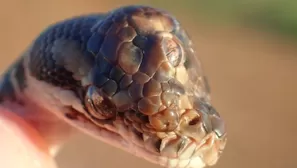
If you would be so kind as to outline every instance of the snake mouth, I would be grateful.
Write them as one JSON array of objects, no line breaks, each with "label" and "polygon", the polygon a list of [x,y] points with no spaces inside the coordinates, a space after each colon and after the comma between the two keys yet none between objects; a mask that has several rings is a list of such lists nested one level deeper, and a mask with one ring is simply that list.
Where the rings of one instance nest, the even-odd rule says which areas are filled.
[{"label": "snake mouth", "polygon": [[25,55],[30,55],[24,60],[26,79],[25,95],[29,97],[35,102],[65,120],[71,125],[106,143],[119,148],[157,164],[168,167],[202,167],[215,164],[226,144],[226,135],[222,119],[209,103],[209,92],[200,63],[195,53],[190,39],[177,20],[169,13],[149,7],[133,6],[118,9],[97,19],[85,17],[56,25],[46,31],[38,38]]},{"label": "snake mouth", "polygon": [[[201,65],[194,51],[191,40],[175,19],[165,12],[159,11],[148,7],[132,8],[127,7],[117,10],[106,16],[105,21],[92,27],[94,33],[88,42],[87,49],[94,57],[95,63],[89,71],[84,81],[85,92],[81,98],[85,108],[85,124],[80,127],[94,127],[92,135],[112,145],[157,164],[168,167],[202,167],[215,164],[226,144],[226,135],[223,120],[209,102],[209,88],[202,71]],[[97,42],[100,36],[104,36],[101,42]],[[85,130],[90,132],[90,128]]]},{"label": "snake mouth", "polygon": [[[214,165],[219,158],[226,144],[226,133],[221,134],[219,135],[214,129],[203,137],[201,138],[194,137],[193,135],[188,135],[181,131],[165,132],[140,132],[132,125],[128,125],[124,122],[124,118],[120,116],[113,120],[107,121],[96,119],[90,115],[86,115],[72,109],[72,113],[67,113],[67,118],[68,118],[76,122],[76,126],[78,126],[94,137],[113,146],[121,149],[136,156],[165,167],[189,168],[194,167],[202,167]],[[200,128],[204,130],[203,123]],[[179,127],[183,127],[181,123]]]},{"label": "snake mouth", "polygon": [[[195,98],[192,100],[187,96],[188,100],[192,105],[192,109],[179,103],[183,110],[179,110],[178,122],[175,124],[170,124],[170,121],[175,122],[175,120],[168,120],[169,115],[164,115],[168,118],[162,118],[163,115],[156,117],[152,120],[149,116],[142,115],[141,111],[128,110],[114,113],[112,111],[105,113],[99,110],[107,109],[114,109],[111,100],[98,100],[98,96],[103,94],[97,94],[97,89],[90,85],[86,93],[85,106],[86,112],[82,113],[74,110],[66,116],[76,123],[75,125],[87,132],[94,137],[112,146],[117,147],[136,156],[143,158],[151,162],[167,167],[176,167],[180,168],[193,167],[201,167],[213,165],[217,162],[226,144],[226,135],[224,127],[224,123],[219,115],[213,107],[201,99]],[[103,102],[107,107],[102,107],[98,110],[96,107]],[[165,120],[169,122],[166,123],[166,127],[162,127]],[[168,112],[165,108],[161,114]],[[185,101],[181,97],[179,101]],[[174,127],[171,125],[177,125]]]}]

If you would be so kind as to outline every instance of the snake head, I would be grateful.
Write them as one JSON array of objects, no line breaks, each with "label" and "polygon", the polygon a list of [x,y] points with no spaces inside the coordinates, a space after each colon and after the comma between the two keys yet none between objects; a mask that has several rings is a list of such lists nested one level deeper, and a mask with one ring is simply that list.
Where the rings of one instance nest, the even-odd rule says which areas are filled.
[{"label": "snake head", "polygon": [[89,75],[90,84],[86,86],[84,102],[87,111],[85,115],[97,126],[111,134],[116,134],[121,140],[111,145],[123,147],[127,151],[155,163],[168,167],[202,167],[216,164],[226,144],[226,133],[224,123],[222,119],[210,102],[209,89],[206,78],[203,74],[200,62],[193,48],[192,43],[187,34],[181,27],[179,22],[167,12],[146,6],[130,6],[120,8],[111,12],[101,21],[92,27],[92,35],[88,42],[87,49],[95,58],[95,63]]}]

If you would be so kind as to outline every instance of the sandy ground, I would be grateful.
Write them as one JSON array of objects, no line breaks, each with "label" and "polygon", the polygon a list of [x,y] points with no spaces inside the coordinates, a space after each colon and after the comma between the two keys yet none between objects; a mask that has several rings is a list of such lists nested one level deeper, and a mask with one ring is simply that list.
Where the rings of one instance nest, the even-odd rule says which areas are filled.
[{"label": "sandy ground", "polygon": [[[215,167],[220,168],[278,168],[282,167],[291,168],[297,167],[296,152],[297,148],[296,144],[297,138],[296,130],[297,126],[296,88],[297,82],[297,52],[296,45],[290,44],[282,39],[248,29],[229,27],[214,27],[199,20],[195,20],[195,25],[186,20],[182,20],[187,28],[193,39],[209,79],[212,90],[213,103],[226,121],[229,135],[228,145],[220,161]],[[103,3],[97,0],[74,1],[66,0],[41,1],[33,0],[24,1],[20,0],[12,0],[0,5],[0,35],[1,57],[0,70],[2,71],[25,49],[41,30],[51,23],[70,16],[86,13],[107,10],[127,3],[112,0],[108,3]],[[69,142],[57,157],[60,168],[99,168],[132,167],[158,167],[135,157],[128,155],[124,152],[80,134]]]}]

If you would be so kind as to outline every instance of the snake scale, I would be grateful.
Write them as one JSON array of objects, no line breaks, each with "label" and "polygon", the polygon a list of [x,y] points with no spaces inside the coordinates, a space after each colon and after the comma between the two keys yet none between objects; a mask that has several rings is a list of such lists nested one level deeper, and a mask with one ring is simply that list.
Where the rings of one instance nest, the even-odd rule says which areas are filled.
[{"label": "snake scale", "polygon": [[131,5],[118,8],[109,12],[72,17],[51,25],[38,36],[23,54],[2,76],[0,91],[0,100],[2,105],[11,108],[20,107],[22,112],[15,110],[16,114],[20,116],[38,130],[50,145],[51,149],[60,146],[60,142],[71,134],[73,128],[80,130],[106,143],[149,161],[165,167],[193,168],[215,165],[225,147],[226,141],[225,124],[210,102],[209,86],[203,73],[199,59],[194,51],[192,42],[186,32],[172,15],[165,11],[151,7]]}]

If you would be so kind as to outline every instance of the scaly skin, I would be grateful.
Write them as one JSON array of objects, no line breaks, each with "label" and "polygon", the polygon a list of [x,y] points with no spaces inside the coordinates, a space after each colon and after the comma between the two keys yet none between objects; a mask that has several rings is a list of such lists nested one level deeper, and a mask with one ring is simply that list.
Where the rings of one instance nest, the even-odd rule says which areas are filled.
[{"label": "scaly skin", "polygon": [[9,107],[19,106],[32,112],[18,114],[33,126],[54,146],[67,137],[71,131],[66,125],[66,123],[107,143],[162,166],[171,167],[202,167],[216,163],[226,144],[226,134],[223,121],[210,102],[208,85],[202,71],[200,62],[195,54],[191,41],[176,19],[166,12],[158,9],[144,6],[126,6],[105,14],[98,14],[76,17],[62,21],[50,26],[37,38],[23,55],[3,76],[0,91],[1,104],[9,104]]}]

